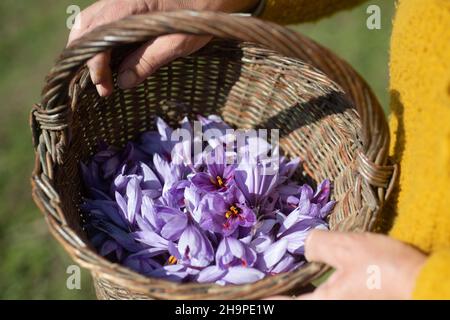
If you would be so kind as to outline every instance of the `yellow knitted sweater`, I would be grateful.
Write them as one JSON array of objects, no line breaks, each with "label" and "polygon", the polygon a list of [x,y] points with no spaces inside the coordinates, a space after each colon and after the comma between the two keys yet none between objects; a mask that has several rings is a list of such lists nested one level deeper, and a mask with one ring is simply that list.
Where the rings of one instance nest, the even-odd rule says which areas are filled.
[{"label": "yellow knitted sweater", "polygon": [[[450,95],[450,0],[399,0],[391,39],[390,71],[391,115],[392,155],[401,165],[401,173],[398,191],[395,200],[395,219],[390,235],[400,240],[407,242],[430,255],[419,275],[413,296],[419,299],[450,299]],[[314,20],[363,2],[358,0],[268,0],[263,18],[284,24]]]}]

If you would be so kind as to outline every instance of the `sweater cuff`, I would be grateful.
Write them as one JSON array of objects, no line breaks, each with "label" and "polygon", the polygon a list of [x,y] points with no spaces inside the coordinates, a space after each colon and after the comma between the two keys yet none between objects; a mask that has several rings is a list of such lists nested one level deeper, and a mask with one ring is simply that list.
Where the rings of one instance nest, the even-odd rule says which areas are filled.
[{"label": "sweater cuff", "polygon": [[413,299],[450,299],[450,249],[433,252],[428,258],[421,270],[417,279],[413,295]]}]

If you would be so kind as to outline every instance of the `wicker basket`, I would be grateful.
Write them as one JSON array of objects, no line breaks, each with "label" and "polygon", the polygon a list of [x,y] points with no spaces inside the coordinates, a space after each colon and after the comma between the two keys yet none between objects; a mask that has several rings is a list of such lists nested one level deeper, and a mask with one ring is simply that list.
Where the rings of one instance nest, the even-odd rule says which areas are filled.
[{"label": "wicker basket", "polygon": [[[101,257],[93,249],[81,227],[83,219],[78,208],[81,198],[79,163],[94,154],[99,140],[120,146],[153,127],[155,116],[161,115],[173,125],[184,116],[219,114],[230,124],[240,128],[279,128],[281,146],[289,156],[300,156],[304,161],[303,171],[313,182],[329,177],[334,183],[333,197],[338,203],[330,218],[330,229],[353,231],[372,230],[383,203],[390,192],[395,168],[387,163],[389,137],[386,120],[378,102],[362,78],[346,63],[313,41],[283,27],[252,18],[205,12],[180,11],[131,17],[97,29],[64,51],[48,76],[40,104],[33,108],[31,121],[36,157],[32,181],[34,199],[45,216],[51,231],[75,261],[92,272],[98,299],[250,299],[299,290],[326,270],[326,266],[312,263],[297,271],[266,278],[256,283],[238,286],[222,286],[207,284],[180,284],[145,277]],[[136,89],[123,91],[116,87],[112,97],[102,98],[98,96],[85,68],[85,61],[101,51],[113,48],[113,67],[126,52],[152,37],[174,33],[212,35],[216,39],[198,53],[178,60],[159,70]]]}]

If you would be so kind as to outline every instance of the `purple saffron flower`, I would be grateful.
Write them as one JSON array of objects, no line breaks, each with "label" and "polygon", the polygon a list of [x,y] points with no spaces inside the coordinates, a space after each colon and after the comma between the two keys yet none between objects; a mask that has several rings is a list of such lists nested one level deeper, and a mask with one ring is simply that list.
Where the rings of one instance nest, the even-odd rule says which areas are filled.
[{"label": "purple saffron flower", "polygon": [[124,197],[118,192],[116,191],[115,195],[117,203],[121,209],[122,213],[132,226],[135,222],[135,218],[137,214],[139,214],[141,207],[142,195],[142,191],[140,187],[140,181],[142,180],[137,177],[133,177],[129,179],[126,188],[126,193]]},{"label": "purple saffron flower", "polygon": [[324,219],[328,215],[335,205],[335,201],[328,201],[330,196],[330,180],[324,180],[318,187],[315,194],[313,190],[310,186],[306,184],[301,187],[299,191],[299,195],[292,195],[287,197],[287,202],[291,207],[300,207],[300,214],[307,215],[316,218]]},{"label": "purple saffron flower", "polygon": [[235,166],[234,164],[227,164],[226,156],[222,146],[218,146],[210,153],[206,155],[206,172],[198,172],[191,175],[190,180],[196,187],[205,192],[224,192],[230,187],[233,181]]},{"label": "purple saffron flower", "polygon": [[244,244],[239,240],[235,238],[231,237],[224,237],[220,243],[217,249],[216,256],[216,262],[219,267],[223,269],[227,269],[235,266],[252,267],[256,260],[256,251]]},{"label": "purple saffron flower", "polygon": [[183,264],[188,265],[194,267],[205,267],[209,265],[214,259],[214,250],[209,239],[205,235],[199,228],[192,224],[188,224],[183,232],[180,237],[177,248],[178,249],[179,257],[182,261]]},{"label": "purple saffron flower", "polygon": [[217,265],[210,266],[202,270],[198,275],[197,282],[215,282],[219,284],[224,284],[228,283],[233,284],[241,284],[254,282],[263,278],[264,277],[264,273],[252,267],[256,260],[256,251],[236,238],[230,237],[224,237],[217,248],[216,257],[216,261]]},{"label": "purple saffron flower", "polygon": [[[145,197],[144,198],[142,209],[142,216],[137,216],[136,219],[141,232],[136,233],[136,239],[141,242],[147,243],[150,247],[154,245],[150,242],[155,239],[155,244],[158,243],[167,249],[168,241],[177,241],[185,230],[188,223],[188,216],[182,211],[170,207],[155,205],[152,201]],[[146,240],[147,235],[152,234],[154,238]]]},{"label": "purple saffron flower", "polygon": [[203,229],[223,234],[224,236],[228,236],[234,233],[238,227],[252,227],[256,222],[256,217],[254,211],[247,206],[243,195],[238,188],[233,186],[228,191],[223,194],[211,193],[204,196],[200,203],[199,208],[203,215],[202,220],[200,224]]},{"label": "purple saffron flower", "polygon": [[255,161],[249,157],[245,157],[238,167],[235,171],[235,183],[242,192],[250,206],[255,207],[261,207],[267,199],[269,195],[271,195],[279,183],[279,177],[277,172],[274,173],[270,163],[266,163]]},{"label": "purple saffron flower", "polygon": [[326,229],[328,228],[327,224],[324,220],[306,215],[301,214],[301,208],[299,207],[291,212],[282,223],[280,227],[279,231],[277,235],[278,238],[287,240],[287,251],[293,254],[304,254],[304,244],[307,236],[312,229]]},{"label": "purple saffron flower", "polygon": [[286,157],[281,157],[279,165],[279,174],[281,178],[279,183],[282,183],[293,176],[293,175],[297,170],[300,164],[300,158],[295,158],[290,160],[290,161],[285,158]]}]

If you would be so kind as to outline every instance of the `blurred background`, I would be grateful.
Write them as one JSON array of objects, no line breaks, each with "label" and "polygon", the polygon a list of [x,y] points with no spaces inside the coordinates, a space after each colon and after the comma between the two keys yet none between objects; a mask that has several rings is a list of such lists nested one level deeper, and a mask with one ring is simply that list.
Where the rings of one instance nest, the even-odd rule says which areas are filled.
[{"label": "blurred background", "polygon": [[[90,299],[95,297],[89,273],[82,269],[81,290],[70,290],[66,289],[67,267],[72,264],[71,260],[49,233],[42,215],[32,201],[30,193],[30,179],[34,158],[28,121],[29,112],[34,102],[38,102],[45,76],[57,56],[64,47],[69,31],[66,26],[67,7],[74,4],[84,8],[94,0],[0,0],[0,186],[0,299]],[[292,26],[292,28],[309,36],[329,48],[348,61],[366,80],[373,88],[384,108],[388,110],[388,67],[389,45],[394,9],[394,0],[372,0],[349,11],[345,11],[315,23]],[[381,30],[370,30],[366,28],[367,8],[371,3],[381,7]]]}]

